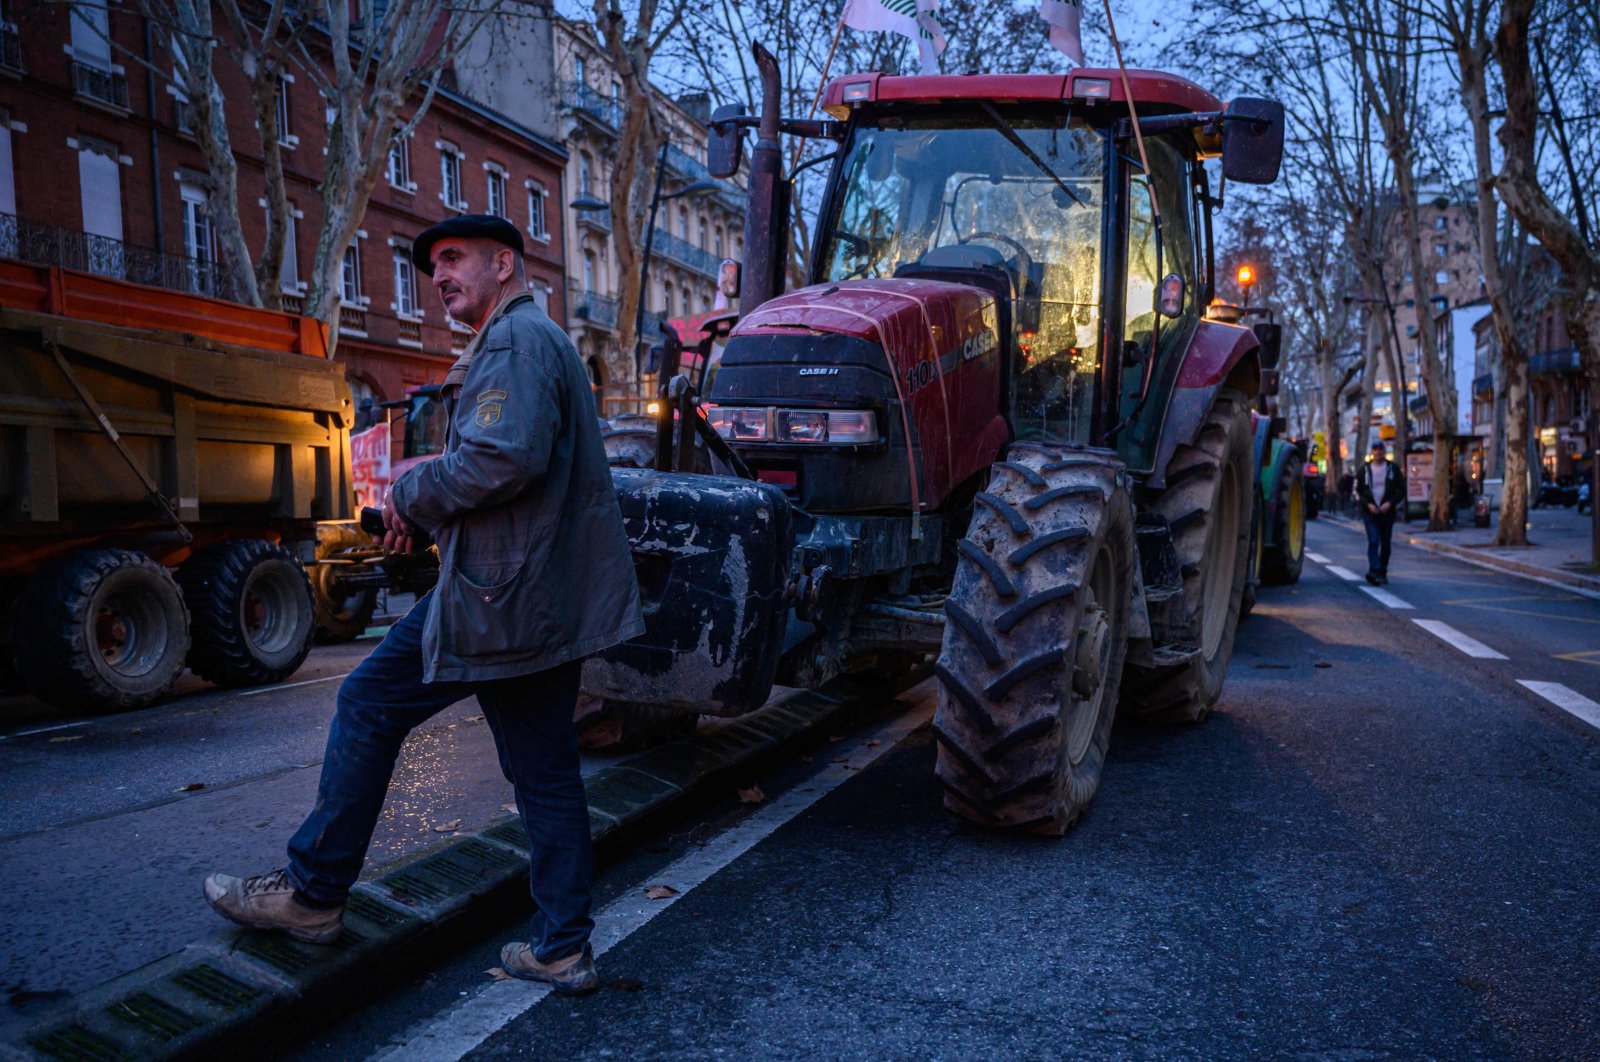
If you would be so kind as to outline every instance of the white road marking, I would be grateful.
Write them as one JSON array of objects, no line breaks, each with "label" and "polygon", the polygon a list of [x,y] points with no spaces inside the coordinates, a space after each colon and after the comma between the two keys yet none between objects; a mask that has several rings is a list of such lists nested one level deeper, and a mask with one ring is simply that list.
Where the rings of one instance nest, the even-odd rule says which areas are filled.
[{"label": "white road marking", "polygon": [[348,673],[343,673],[338,675],[329,676],[292,683],[286,683],[263,687],[242,692],[237,696],[246,697],[260,695],[277,691],[337,680],[347,677]]},{"label": "white road marking", "polygon": [[1414,606],[1393,594],[1380,588],[1369,586],[1360,586],[1359,589],[1391,609],[1402,610],[1414,610]]},{"label": "white road marking", "polygon": [[1474,658],[1506,660],[1506,656],[1447,624],[1441,621],[1414,618],[1413,622],[1465,654]]},{"label": "white road marking", "polygon": [[93,720],[81,720],[74,722],[63,723],[12,732],[7,734],[0,735],[0,740],[27,736],[87,725]]},{"label": "white road marking", "polygon": [[1600,730],[1600,704],[1559,683],[1518,679],[1517,683],[1549,701],[1575,717]]},{"label": "white road marking", "polygon": [[1329,564],[1327,570],[1341,579],[1353,582],[1361,582],[1363,577],[1350,570],[1341,566]]},{"label": "white road marking", "polygon": [[[666,884],[678,892],[662,900],[645,899],[642,886],[611,903],[595,916],[596,926],[591,942],[596,956],[604,954],[697,887],[897,745],[932,716],[931,697],[924,704],[856,740],[838,752],[846,762],[831,764],[805,783],[784,794],[705,845],[650,876],[649,884]],[[546,985],[509,979],[483,986],[476,994],[406,1031],[373,1058],[387,1062],[425,1058],[460,1058],[552,993]]]},{"label": "white road marking", "polygon": [[1307,550],[1304,555],[1309,559],[1316,563],[1326,565],[1331,563],[1330,559],[1320,554]]}]

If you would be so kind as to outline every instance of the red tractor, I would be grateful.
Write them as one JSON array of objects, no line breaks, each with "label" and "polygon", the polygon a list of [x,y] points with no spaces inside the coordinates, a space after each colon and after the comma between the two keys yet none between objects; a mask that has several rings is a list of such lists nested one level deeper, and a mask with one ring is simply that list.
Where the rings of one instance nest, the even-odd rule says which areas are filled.
[{"label": "red tractor", "polygon": [[[1250,401],[1261,385],[1256,338],[1249,329],[1205,318],[1213,290],[1211,215],[1221,205],[1200,162],[1219,156],[1225,181],[1274,181],[1282,154],[1283,108],[1263,99],[1222,102],[1179,76],[1083,68],[1064,75],[844,76],[826,87],[826,121],[781,120],[776,62],[758,46],[765,101],[759,120],[727,106],[712,116],[711,172],[736,173],[746,129],[755,128],[740,307],[709,396],[679,376],[664,388],[655,468],[614,470],[646,607],[647,633],[590,661],[584,689],[638,714],[738,715],[762,705],[774,683],[812,688],[842,673],[901,674],[937,653],[937,771],[950,809],[980,823],[1062,834],[1096,793],[1116,709],[1193,723],[1209,714],[1223,687],[1248,570],[1254,471]],[[835,142],[806,288],[781,294],[792,180],[782,175],[783,133]]]}]

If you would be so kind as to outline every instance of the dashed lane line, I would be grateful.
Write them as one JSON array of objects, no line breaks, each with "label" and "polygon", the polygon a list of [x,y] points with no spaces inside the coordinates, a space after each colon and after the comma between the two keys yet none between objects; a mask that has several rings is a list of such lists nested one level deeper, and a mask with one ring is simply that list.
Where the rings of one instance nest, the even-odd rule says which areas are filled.
[{"label": "dashed lane line", "polygon": [[[607,905],[596,917],[592,945],[596,955],[602,955],[825,796],[893,748],[929,720],[933,711],[930,699],[873,732],[862,735],[842,751],[843,762],[836,762],[731,828],[649,878],[651,883],[669,886],[675,893],[659,900],[647,899],[641,887]],[[509,980],[486,985],[479,992],[403,1033],[375,1058],[387,1062],[425,1058],[460,1058],[547,997],[551,990],[543,984]]]},{"label": "dashed lane line", "polygon": [[1600,729],[1600,704],[1559,683],[1543,681],[1519,679],[1518,684],[1526,688],[1577,718],[1593,727]]},{"label": "dashed lane line", "polygon": [[1458,630],[1448,624],[1438,620],[1414,619],[1413,622],[1463,653],[1474,658],[1506,660],[1508,657]]},{"label": "dashed lane line", "polygon": [[1395,595],[1380,588],[1369,586],[1360,586],[1359,589],[1390,609],[1401,610],[1414,610],[1414,606]]},{"label": "dashed lane line", "polygon": [[23,737],[87,725],[94,720],[80,720],[78,721],[62,723],[0,734],[0,740]]},{"label": "dashed lane line", "polygon": [[1330,564],[1326,566],[1329,572],[1346,581],[1358,582],[1363,578],[1347,568],[1340,566]]},{"label": "dashed lane line", "polygon": [[1331,563],[1329,558],[1318,553],[1306,550],[1304,556],[1316,563],[1326,565]]}]

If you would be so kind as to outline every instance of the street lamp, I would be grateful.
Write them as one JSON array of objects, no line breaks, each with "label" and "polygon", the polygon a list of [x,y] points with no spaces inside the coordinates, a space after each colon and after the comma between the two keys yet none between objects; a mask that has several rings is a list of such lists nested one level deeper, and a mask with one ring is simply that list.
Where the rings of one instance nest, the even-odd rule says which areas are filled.
[{"label": "street lamp", "polygon": [[642,355],[639,344],[642,337],[649,265],[653,247],[653,238],[658,207],[661,202],[677,198],[700,197],[717,193],[722,187],[716,182],[704,179],[698,180],[675,192],[663,194],[661,190],[662,180],[669,143],[664,142],[659,151],[641,264],[635,326],[635,380],[642,375],[641,367]]},{"label": "street lamp", "polygon": [[1239,265],[1236,275],[1237,282],[1243,293],[1243,308],[1248,310],[1249,304],[1250,292],[1255,282],[1255,275],[1252,267],[1248,265]]}]

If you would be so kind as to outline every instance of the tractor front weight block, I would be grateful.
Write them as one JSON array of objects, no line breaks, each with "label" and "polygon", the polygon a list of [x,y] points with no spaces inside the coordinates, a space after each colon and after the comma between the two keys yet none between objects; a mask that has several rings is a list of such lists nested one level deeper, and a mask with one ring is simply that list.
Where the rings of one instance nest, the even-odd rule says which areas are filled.
[{"label": "tractor front weight block", "polygon": [[644,634],[589,659],[583,672],[583,692],[610,700],[719,716],[739,716],[760,706],[770,696],[788,614],[787,587],[794,536],[791,508],[779,488],[738,478],[617,468],[611,471],[632,549],[646,625]]}]

